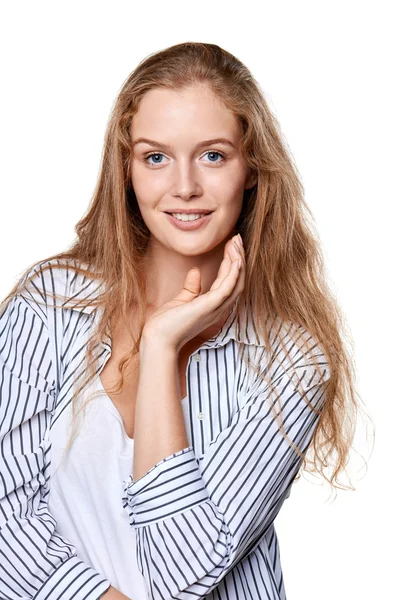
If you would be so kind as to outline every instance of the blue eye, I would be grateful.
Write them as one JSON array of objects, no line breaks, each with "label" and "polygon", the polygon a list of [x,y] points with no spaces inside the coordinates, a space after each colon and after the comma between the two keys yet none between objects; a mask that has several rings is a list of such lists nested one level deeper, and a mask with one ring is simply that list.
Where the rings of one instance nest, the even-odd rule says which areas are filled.
[{"label": "blue eye", "polygon": [[[163,155],[159,153],[154,153],[147,155],[144,160],[146,161],[144,162],[148,162],[148,159],[154,156],[155,157],[162,157]],[[160,164],[160,162],[155,162],[157,163],[149,163],[152,164]]]},{"label": "blue eye", "polygon": [[[222,157],[222,160],[218,161],[219,162],[224,162],[222,161],[226,158],[222,155],[222,153],[215,151],[210,151],[205,154],[212,155],[218,155]],[[217,162],[215,161],[210,161],[213,162]]]},{"label": "blue eye", "polygon": [[[153,157],[161,157],[165,156],[161,153],[156,153],[155,152],[148,154],[144,159],[144,161],[153,166],[157,164],[162,164],[162,162],[158,160],[155,162],[150,162],[147,160]],[[218,154],[221,158],[222,159],[218,161],[212,160],[209,162],[213,163],[221,163],[225,160],[225,156],[220,152],[214,151],[209,151],[205,154],[208,155],[212,155],[217,156]]]}]

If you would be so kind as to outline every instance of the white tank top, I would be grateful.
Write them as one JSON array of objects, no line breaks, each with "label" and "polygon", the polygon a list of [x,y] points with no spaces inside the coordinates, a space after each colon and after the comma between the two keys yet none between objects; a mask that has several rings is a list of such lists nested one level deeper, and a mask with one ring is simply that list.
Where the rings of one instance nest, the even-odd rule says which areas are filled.
[{"label": "white tank top", "polygon": [[129,516],[122,504],[123,482],[132,474],[134,442],[126,433],[121,415],[109,396],[105,392],[98,374],[79,400],[78,408],[85,402],[89,394],[97,393],[82,412],[76,416],[76,437],[69,451],[60,462],[71,432],[72,402],[65,408],[51,429],[50,439],[52,443],[51,468],[52,478],[50,483],[49,510],[57,522],[56,531],[76,548],[76,555],[109,579],[113,586],[127,596],[136,600],[148,600],[147,585],[137,566],[135,530],[129,525]]}]

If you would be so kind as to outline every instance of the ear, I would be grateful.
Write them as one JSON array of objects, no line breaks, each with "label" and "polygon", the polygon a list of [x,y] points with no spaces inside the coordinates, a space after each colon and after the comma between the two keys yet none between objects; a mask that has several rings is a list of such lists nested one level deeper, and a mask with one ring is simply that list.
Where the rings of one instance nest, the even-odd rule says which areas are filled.
[{"label": "ear", "polygon": [[257,173],[254,173],[249,167],[247,174],[244,187],[245,189],[249,189],[253,187],[257,182],[258,178]]}]

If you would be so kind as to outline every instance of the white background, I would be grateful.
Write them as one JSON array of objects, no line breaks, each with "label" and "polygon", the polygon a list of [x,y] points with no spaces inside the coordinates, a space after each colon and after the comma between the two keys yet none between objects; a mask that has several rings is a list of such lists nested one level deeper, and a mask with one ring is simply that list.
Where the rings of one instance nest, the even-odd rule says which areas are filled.
[{"label": "white background", "polygon": [[399,491],[399,464],[395,457],[399,416],[398,351],[398,297],[395,292],[399,276],[399,147],[398,38],[399,21],[395,17],[395,2],[307,2],[195,2],[83,2],[34,2],[1,3],[0,36],[2,93],[0,97],[1,154],[0,295],[3,299],[27,265],[65,249],[74,237],[74,226],[86,210],[98,175],[104,133],[111,106],[123,81],[144,56],[178,42],[191,41],[214,42],[241,58],[261,84],[273,112],[277,115],[305,186],[306,199],[314,215],[322,243],[331,284],[346,315],[356,350],[358,391],[374,421],[376,441],[371,455],[371,428],[358,430],[356,449],[367,461],[367,469],[354,451],[349,471],[355,491],[339,491],[334,500],[327,485],[309,476],[296,484],[276,520],[288,600],[373,600],[395,596],[398,589]]}]

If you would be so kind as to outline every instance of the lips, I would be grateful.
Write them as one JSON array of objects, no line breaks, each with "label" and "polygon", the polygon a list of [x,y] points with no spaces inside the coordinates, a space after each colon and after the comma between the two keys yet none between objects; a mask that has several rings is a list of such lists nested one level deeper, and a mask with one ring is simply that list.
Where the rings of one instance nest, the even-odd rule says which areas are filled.
[{"label": "lips", "polygon": [[170,214],[176,213],[183,214],[203,214],[207,215],[212,213],[213,211],[198,210],[194,209],[190,209],[188,210],[180,210],[164,211],[165,213]]},{"label": "lips", "polygon": [[211,211],[211,213],[206,214],[202,213],[200,217],[194,219],[190,219],[184,220],[178,218],[167,212],[165,213],[168,219],[173,226],[180,230],[189,232],[190,231],[194,231],[206,226],[211,219],[211,214],[215,211]]}]

